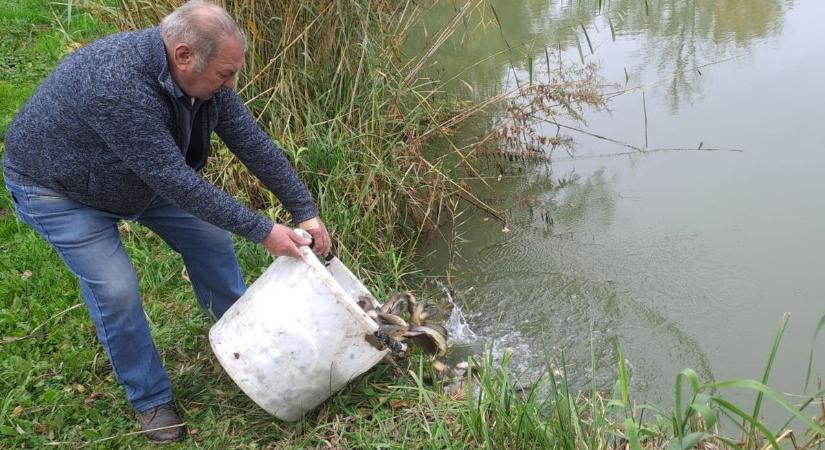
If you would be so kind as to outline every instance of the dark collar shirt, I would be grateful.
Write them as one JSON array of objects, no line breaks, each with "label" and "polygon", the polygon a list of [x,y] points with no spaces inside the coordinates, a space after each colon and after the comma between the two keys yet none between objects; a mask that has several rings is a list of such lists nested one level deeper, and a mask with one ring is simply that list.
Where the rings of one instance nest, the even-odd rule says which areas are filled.
[{"label": "dark collar shirt", "polygon": [[180,147],[184,155],[188,150],[195,116],[203,101],[187,96],[182,90],[177,83],[173,80],[172,84],[174,93],[177,100],[181,107],[178,110],[177,123],[181,138]]}]

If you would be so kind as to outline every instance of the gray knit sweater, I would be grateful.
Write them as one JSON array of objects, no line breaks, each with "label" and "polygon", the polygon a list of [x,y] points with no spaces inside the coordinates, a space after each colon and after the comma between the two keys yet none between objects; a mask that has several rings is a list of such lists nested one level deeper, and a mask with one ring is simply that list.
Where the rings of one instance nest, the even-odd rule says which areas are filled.
[{"label": "gray knit sweater", "polygon": [[95,208],[128,217],[136,216],[158,195],[207,222],[258,242],[262,241],[272,228],[272,222],[239,203],[226,193],[207,182],[197,172],[208,155],[208,137],[214,130],[233,152],[278,198],[298,223],[318,215],[315,204],[289,162],[257,124],[237,94],[225,88],[202,106],[202,123],[193,129],[193,141],[200,132],[203,155],[184,155],[178,145],[181,141],[176,118],[174,90],[159,29],[155,28],[112,35],[81,48],[65,58],[15,117],[5,136],[5,176],[17,183],[32,183],[61,192],[69,198]]}]

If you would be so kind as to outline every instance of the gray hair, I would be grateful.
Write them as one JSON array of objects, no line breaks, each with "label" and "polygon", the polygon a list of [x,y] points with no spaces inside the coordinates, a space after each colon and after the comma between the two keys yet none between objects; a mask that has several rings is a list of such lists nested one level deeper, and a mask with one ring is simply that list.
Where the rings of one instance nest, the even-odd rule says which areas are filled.
[{"label": "gray hair", "polygon": [[237,37],[243,44],[244,50],[246,50],[246,36],[231,16],[222,7],[204,0],[190,0],[165,17],[160,24],[160,32],[165,43],[169,46],[174,46],[180,43],[186,43],[191,47],[195,61],[195,67],[197,71],[202,71],[209,59],[215,56],[221,51],[224,40],[228,37]]}]

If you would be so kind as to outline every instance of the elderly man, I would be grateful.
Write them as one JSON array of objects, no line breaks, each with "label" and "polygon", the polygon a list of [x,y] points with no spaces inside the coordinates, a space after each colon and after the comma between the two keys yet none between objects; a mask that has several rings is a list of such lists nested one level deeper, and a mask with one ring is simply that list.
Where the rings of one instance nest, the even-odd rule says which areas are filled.
[{"label": "elderly man", "polygon": [[199,305],[219,318],[245,290],[229,231],[261,244],[274,255],[300,256],[299,246],[311,244],[289,228],[257,214],[199,176],[210,152],[210,136],[214,130],[240,160],[276,195],[292,215],[293,221],[312,235],[316,254],[327,254],[331,243],[313,200],[286,158],[257,124],[233,89],[244,62],[245,40],[242,32],[226,11],[214,4],[193,0],[167,16],[159,27],[113,35],[81,48],[61,62],[14,119],[6,134],[5,181],[19,217],[45,238],[79,280],[81,291],[101,342],[148,438],[162,443],[183,439],[183,424],[173,405],[171,384],[160,359],[143,312],[136,273],[120,241],[117,224],[121,220],[133,220],[150,228],[183,257]]}]

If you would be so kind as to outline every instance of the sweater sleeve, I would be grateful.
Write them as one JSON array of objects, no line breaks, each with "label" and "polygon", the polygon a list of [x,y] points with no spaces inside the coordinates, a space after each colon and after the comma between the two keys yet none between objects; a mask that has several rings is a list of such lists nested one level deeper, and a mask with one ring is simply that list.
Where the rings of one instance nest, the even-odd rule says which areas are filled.
[{"label": "sweater sleeve", "polygon": [[219,106],[219,121],[215,131],[230,149],[281,202],[292,215],[294,224],[318,216],[318,210],[310,194],[289,161],[255,121],[249,110],[234,91],[223,89],[218,93]]},{"label": "sweater sleeve", "polygon": [[131,104],[125,108],[122,99],[100,94],[95,99],[85,120],[119,159],[157,194],[195,216],[216,226],[257,242],[263,241],[273,227],[272,222],[236,201],[233,197],[201,178],[185,161],[160,113],[163,107],[150,101]]}]

